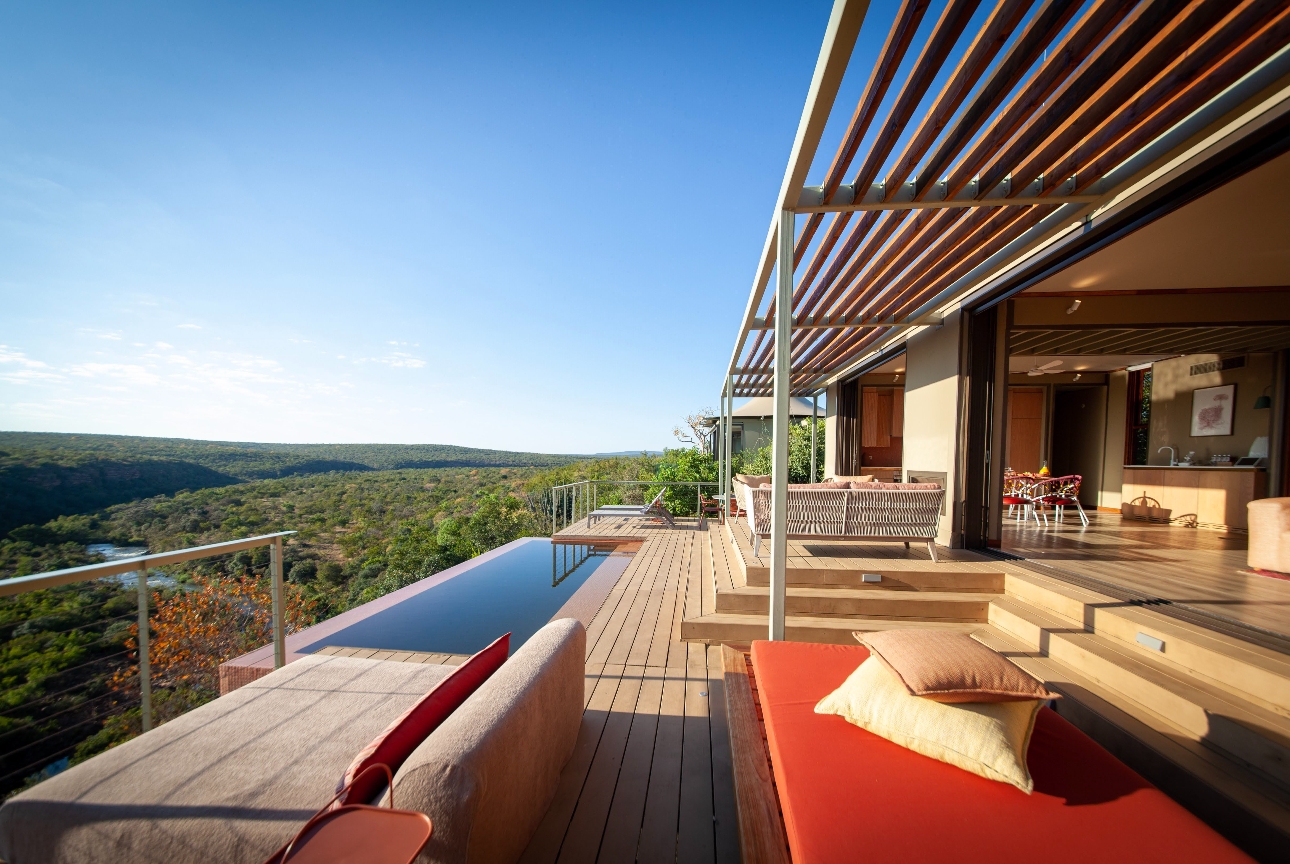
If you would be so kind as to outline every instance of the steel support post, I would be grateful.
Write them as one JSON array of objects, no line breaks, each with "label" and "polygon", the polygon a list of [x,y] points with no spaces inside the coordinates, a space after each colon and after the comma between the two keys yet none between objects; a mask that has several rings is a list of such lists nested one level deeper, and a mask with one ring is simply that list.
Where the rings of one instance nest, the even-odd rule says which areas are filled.
[{"label": "steel support post", "polygon": [[149,600],[147,584],[147,567],[143,565],[137,573],[138,619],[138,633],[137,638],[138,662],[140,681],[141,711],[142,731],[147,732],[152,728],[151,689],[149,647],[150,630],[149,625]]},{"label": "steel support post", "polygon": [[725,480],[722,489],[726,510],[727,519],[731,518],[730,498],[733,487],[732,466],[732,440],[734,375],[728,375],[725,393],[726,424],[725,429],[725,452],[724,456],[725,472]]},{"label": "steel support post", "polygon": [[272,607],[272,622],[274,653],[274,669],[282,668],[286,663],[284,591],[283,578],[283,551],[281,538],[275,538],[270,545],[270,566]]},{"label": "steel support post", "polygon": [[811,450],[810,461],[810,482],[813,483],[817,482],[817,447],[818,403],[818,393],[813,395],[812,400],[812,413],[810,443]]},{"label": "steel support post", "polygon": [[[713,434],[713,451],[717,466],[717,492],[716,499],[719,503],[722,498],[722,490],[724,486],[724,472],[725,468],[724,453],[725,397],[723,389],[720,395],[718,422]],[[725,512],[724,504],[719,509],[720,517],[724,522]]]},{"label": "steel support post", "polygon": [[769,640],[782,641],[785,637],[786,571],[787,547],[787,491],[789,480],[789,432],[790,418],[792,299],[794,284],[794,260],[795,216],[791,210],[780,210],[777,232],[777,246],[774,348],[771,521],[769,615]]}]

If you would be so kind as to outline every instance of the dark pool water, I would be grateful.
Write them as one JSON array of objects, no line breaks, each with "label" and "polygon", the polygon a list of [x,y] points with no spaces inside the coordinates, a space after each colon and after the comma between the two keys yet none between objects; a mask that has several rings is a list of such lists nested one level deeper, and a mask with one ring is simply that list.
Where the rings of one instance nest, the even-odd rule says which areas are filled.
[{"label": "dark pool water", "polygon": [[515,546],[496,557],[351,624],[301,649],[306,654],[328,645],[392,650],[468,654],[477,652],[508,631],[512,633],[511,650],[518,648],[550,619],[607,559],[611,550],[561,544],[553,544],[547,539],[533,539]]}]

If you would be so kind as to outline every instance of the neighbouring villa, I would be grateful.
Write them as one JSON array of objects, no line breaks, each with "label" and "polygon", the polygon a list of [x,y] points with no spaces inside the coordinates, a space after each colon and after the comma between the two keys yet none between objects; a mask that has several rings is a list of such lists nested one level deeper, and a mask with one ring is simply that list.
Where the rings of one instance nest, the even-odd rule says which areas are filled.
[{"label": "neighbouring villa", "polygon": [[[889,19],[861,0],[835,1],[745,308],[730,310],[734,351],[713,387],[722,407],[709,426],[719,482],[688,485],[696,517],[669,513],[657,486],[637,504],[610,504],[608,481],[581,481],[551,491],[551,537],[519,540],[297,633],[283,626],[281,534],[0,581],[0,597],[267,545],[274,581],[274,642],[220,667],[221,697],[152,728],[147,626],[138,649],[145,733],[14,795],[0,807],[0,857],[9,864],[94,861],[651,862],[1049,861],[1220,862],[1286,860],[1290,829],[1290,4],[1255,0],[902,2]],[[789,483],[789,425],[819,414],[825,455],[807,483]],[[735,473],[734,456],[772,443],[770,475]],[[147,578],[140,579],[138,621],[148,622]],[[874,46],[874,64],[853,57],[858,44]],[[818,152],[828,126],[838,151]]]}]

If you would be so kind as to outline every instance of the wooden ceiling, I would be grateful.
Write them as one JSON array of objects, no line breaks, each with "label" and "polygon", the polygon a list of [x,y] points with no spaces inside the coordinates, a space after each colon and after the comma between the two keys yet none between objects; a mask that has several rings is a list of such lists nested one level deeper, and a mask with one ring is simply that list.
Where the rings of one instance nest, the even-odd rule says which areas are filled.
[{"label": "wooden ceiling", "polygon": [[1158,327],[1148,328],[1058,329],[1052,330],[1030,329],[1009,331],[1010,355],[1083,355],[1229,353],[1272,351],[1290,348],[1290,327],[1213,326],[1209,327]]},{"label": "wooden ceiling", "polygon": [[[930,0],[905,0],[898,10],[822,184],[801,189],[795,210],[803,214],[795,241],[791,393],[808,396],[898,329],[928,323],[951,288],[1053,216],[1078,218],[1125,187],[1114,171],[1290,44],[1290,4],[1283,0],[1083,0],[997,0],[991,8],[976,0],[946,0],[937,17],[929,18]],[[736,396],[772,393],[773,296],[763,315],[744,323],[732,362]],[[755,290],[749,309],[760,308],[764,286]],[[945,82],[928,102],[937,80]]]}]

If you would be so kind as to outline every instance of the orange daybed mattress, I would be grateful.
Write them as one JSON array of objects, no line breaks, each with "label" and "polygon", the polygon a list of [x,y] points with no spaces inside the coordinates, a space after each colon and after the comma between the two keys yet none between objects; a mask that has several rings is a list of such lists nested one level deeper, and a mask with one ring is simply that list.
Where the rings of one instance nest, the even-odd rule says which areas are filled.
[{"label": "orange daybed mattress", "polygon": [[1054,862],[1247,862],[1251,859],[1047,707],[1039,714],[1027,757],[1036,789],[1032,795],[913,752],[852,725],[836,715],[815,715],[813,705],[840,685],[869,654],[864,647],[783,642],[753,642],[754,673],[790,849],[795,864],[883,861]]}]

